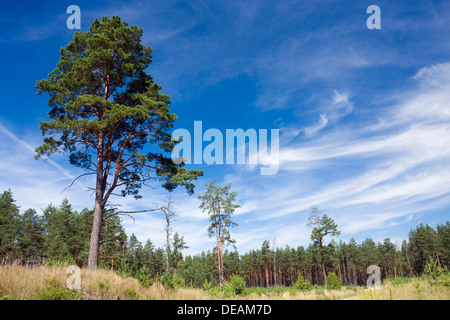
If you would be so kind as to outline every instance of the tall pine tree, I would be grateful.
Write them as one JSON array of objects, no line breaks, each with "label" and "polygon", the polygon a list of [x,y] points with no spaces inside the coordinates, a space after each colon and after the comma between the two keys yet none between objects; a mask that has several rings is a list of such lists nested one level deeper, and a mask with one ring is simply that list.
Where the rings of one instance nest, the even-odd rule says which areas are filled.
[{"label": "tall pine tree", "polygon": [[36,158],[59,152],[69,153],[70,163],[87,171],[83,175],[93,175],[95,179],[95,197],[88,263],[88,268],[95,268],[98,264],[100,240],[104,209],[110,197],[116,189],[120,189],[122,196],[131,195],[138,198],[140,188],[147,182],[156,178],[161,178],[168,189],[183,184],[191,194],[194,187],[191,181],[203,173],[197,170],[188,171],[172,162],[169,154],[174,146],[169,132],[178,116],[170,112],[170,103],[169,96],[160,92],[161,88],[146,71],[152,61],[152,48],[141,44],[142,29],[122,21],[119,16],[94,20],[87,32],[75,32],[72,40],[66,47],[61,49],[61,56],[56,68],[44,79],[37,82],[38,93],[47,92],[50,96],[48,102],[51,109],[48,114],[49,120],[41,122],[40,127],[45,138],[43,145],[36,149]]}]

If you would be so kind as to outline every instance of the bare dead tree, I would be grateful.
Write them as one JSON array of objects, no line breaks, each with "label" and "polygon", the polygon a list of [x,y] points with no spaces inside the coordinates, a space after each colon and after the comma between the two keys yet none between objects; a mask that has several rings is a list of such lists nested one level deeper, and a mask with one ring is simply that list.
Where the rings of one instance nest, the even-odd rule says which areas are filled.
[{"label": "bare dead tree", "polygon": [[173,203],[171,199],[171,193],[169,190],[168,195],[168,199],[165,206],[161,207],[165,217],[165,229],[166,255],[166,271],[169,272],[170,268],[170,254],[171,250],[170,246],[171,240],[171,235],[173,230],[173,226],[172,226],[175,215],[174,211],[172,209],[172,205]]}]

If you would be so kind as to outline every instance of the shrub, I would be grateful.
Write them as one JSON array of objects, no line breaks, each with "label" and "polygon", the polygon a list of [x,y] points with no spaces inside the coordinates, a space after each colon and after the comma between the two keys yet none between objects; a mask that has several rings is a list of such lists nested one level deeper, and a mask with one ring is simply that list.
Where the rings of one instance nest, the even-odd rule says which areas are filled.
[{"label": "shrub", "polygon": [[330,272],[328,276],[326,282],[328,291],[329,290],[341,290],[341,283],[339,279],[335,273],[334,272]]},{"label": "shrub", "polygon": [[111,285],[107,283],[100,281],[97,284],[100,292],[99,292],[101,296],[105,296],[109,291],[111,289]]},{"label": "shrub", "polygon": [[324,287],[316,285],[314,285],[314,287],[316,295],[325,295],[325,291]]},{"label": "shrub", "polygon": [[294,288],[300,291],[308,291],[312,290],[312,286],[309,280],[304,280],[304,278],[300,275],[298,275],[298,278],[295,284],[294,283]]},{"label": "shrub", "polygon": [[436,278],[443,274],[443,270],[437,261],[432,258],[430,258],[426,265],[424,270],[425,274],[429,276],[434,280],[436,281]]},{"label": "shrub", "polygon": [[276,285],[278,286],[270,287],[270,290],[269,294],[276,296],[280,296],[284,294],[287,290],[288,292],[288,288],[282,285]]},{"label": "shrub", "polygon": [[37,292],[38,300],[80,300],[82,297],[81,292],[78,292],[66,289],[58,280],[54,279],[45,279],[45,287]]},{"label": "shrub", "polygon": [[137,271],[139,272],[136,272],[135,277],[138,281],[139,284],[143,287],[149,287],[153,284],[153,280],[151,276],[147,267],[145,266],[144,266]]},{"label": "shrub", "polygon": [[203,289],[206,291],[210,291],[212,287],[212,283],[210,282],[206,279],[205,280],[203,284]]},{"label": "shrub", "polygon": [[126,288],[123,292],[123,299],[128,300],[137,300],[139,299],[139,295],[135,290],[130,288]]},{"label": "shrub", "polygon": [[230,283],[232,287],[234,294],[239,295],[243,294],[246,286],[246,282],[244,278],[238,275],[232,275],[230,279]]},{"label": "shrub", "polygon": [[398,286],[411,282],[412,278],[404,277],[394,277],[396,278],[391,278],[390,281],[393,286]]},{"label": "shrub", "polygon": [[223,282],[222,286],[219,286],[220,290],[222,294],[222,297],[229,298],[227,297],[232,297],[234,294],[234,289],[231,283],[227,281],[223,281]]},{"label": "shrub", "polygon": [[262,295],[266,293],[266,292],[265,288],[260,287],[256,286],[255,288],[254,286],[252,287],[246,288],[246,292],[247,294],[251,294]]},{"label": "shrub", "polygon": [[442,282],[442,285],[446,287],[450,287],[450,274],[447,274],[444,278]]},{"label": "shrub", "polygon": [[177,289],[185,287],[185,280],[181,277],[177,275],[176,275],[174,276],[173,277],[173,282],[175,289]]},{"label": "shrub", "polygon": [[132,271],[130,267],[129,263],[122,261],[122,262],[117,271],[117,274],[123,278],[131,277],[132,275]]},{"label": "shrub", "polygon": [[166,289],[173,289],[175,288],[175,284],[173,275],[169,272],[164,272],[160,279],[160,282],[162,286]]},{"label": "shrub", "polygon": [[230,282],[224,281],[223,280],[223,284],[215,287],[210,290],[210,294],[219,298],[229,298],[234,296],[234,291],[233,287]]},{"label": "shrub", "polygon": [[349,285],[347,285],[346,288],[346,290],[351,290],[356,292],[357,291],[357,287]]}]

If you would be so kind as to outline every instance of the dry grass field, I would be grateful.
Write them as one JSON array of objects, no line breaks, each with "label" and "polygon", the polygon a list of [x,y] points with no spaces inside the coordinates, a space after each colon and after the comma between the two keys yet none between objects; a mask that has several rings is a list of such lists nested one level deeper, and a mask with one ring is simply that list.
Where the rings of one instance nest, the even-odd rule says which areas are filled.
[{"label": "dry grass field", "polygon": [[[221,299],[218,295],[209,293],[205,290],[189,288],[167,289],[156,283],[147,288],[141,287],[135,278],[124,278],[112,271],[99,269],[93,271],[81,269],[81,292],[75,292],[66,288],[66,266],[45,266],[30,268],[14,265],[8,267],[0,266],[0,299],[17,300],[33,300],[56,299],[63,300],[72,299],[95,300],[127,300],[131,299],[148,300],[204,300]],[[380,289],[371,290],[360,287],[344,287],[340,290],[313,290],[306,292],[285,291],[278,294],[259,294],[250,292],[249,294],[229,297],[226,299],[244,299],[261,300],[272,299],[295,300],[442,300],[450,300],[450,278],[447,274],[434,280],[422,278],[406,279],[402,281],[393,280],[384,282]]]}]

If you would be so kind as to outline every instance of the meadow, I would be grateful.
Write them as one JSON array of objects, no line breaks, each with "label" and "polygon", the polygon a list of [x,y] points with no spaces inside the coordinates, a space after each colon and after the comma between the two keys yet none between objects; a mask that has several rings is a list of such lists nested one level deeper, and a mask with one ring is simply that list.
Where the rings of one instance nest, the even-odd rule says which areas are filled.
[{"label": "meadow", "polygon": [[7,300],[215,300],[220,299],[235,300],[272,300],[343,300],[450,300],[450,273],[443,273],[437,276],[426,276],[407,278],[392,278],[384,281],[379,289],[369,289],[363,286],[343,286],[338,290],[328,290],[321,286],[312,286],[307,290],[299,290],[294,287],[256,287],[244,288],[237,293],[231,282],[225,282],[222,287],[213,287],[205,289],[191,288],[182,283],[169,287],[161,281],[154,281],[150,286],[142,286],[136,278],[122,276],[111,270],[99,269],[93,270],[81,269],[81,290],[77,291],[67,289],[66,284],[67,277],[66,273],[67,265],[42,266],[29,268],[17,265],[0,266],[0,300]]}]

